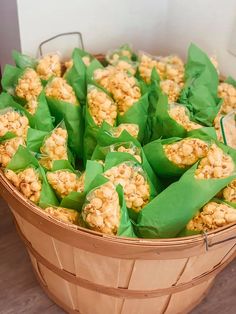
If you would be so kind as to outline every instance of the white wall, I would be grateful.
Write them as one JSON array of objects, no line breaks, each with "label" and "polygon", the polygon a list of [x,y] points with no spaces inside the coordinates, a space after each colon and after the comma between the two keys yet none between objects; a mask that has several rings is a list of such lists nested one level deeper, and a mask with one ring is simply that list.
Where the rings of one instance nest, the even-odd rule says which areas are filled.
[{"label": "white wall", "polygon": [[14,48],[20,50],[20,43],[18,23],[17,15],[17,11],[16,0],[0,0],[0,65],[3,71],[3,66],[7,63],[12,63],[11,52]]},{"label": "white wall", "polygon": [[[0,38],[1,42],[0,53],[0,63],[10,62],[11,49],[20,47],[17,34],[16,1],[17,3],[21,45],[22,51],[35,56],[40,42],[59,33],[69,31],[81,31],[84,38],[85,48],[93,53],[105,52],[107,49],[116,47],[125,42],[131,42],[135,48],[147,51],[157,55],[176,52],[185,57],[190,42],[194,42],[210,54],[215,54],[219,61],[222,72],[236,77],[236,57],[228,52],[230,36],[236,51],[236,27],[232,36],[233,26],[236,22],[236,0],[96,0],[42,0],[38,1],[26,0],[0,0]],[[54,42],[54,46],[50,46],[49,50],[60,50],[65,53],[78,42],[68,38],[62,42]]]},{"label": "white wall", "polygon": [[166,28],[166,51],[175,51],[184,57],[186,54],[188,45],[191,41],[197,44],[209,54],[216,54],[221,70],[224,74],[230,74],[236,77],[236,56],[232,55],[228,50],[230,43],[236,45],[236,26],[234,29],[234,33],[232,33],[234,24],[236,23],[236,0],[171,0],[169,3]]},{"label": "white wall", "polygon": [[[165,21],[167,4],[167,0],[101,0],[97,1],[91,0],[82,1],[76,0],[42,0],[38,1],[26,0],[17,0],[22,50],[26,53],[35,54],[39,43],[45,39],[62,32],[73,31],[78,31],[82,32],[86,49],[93,53],[97,53],[104,52],[110,48],[116,47],[126,42],[130,42],[134,44],[134,48],[144,49],[148,51],[153,52],[163,46],[162,42],[164,38]],[[57,47],[53,47],[55,51]]]}]

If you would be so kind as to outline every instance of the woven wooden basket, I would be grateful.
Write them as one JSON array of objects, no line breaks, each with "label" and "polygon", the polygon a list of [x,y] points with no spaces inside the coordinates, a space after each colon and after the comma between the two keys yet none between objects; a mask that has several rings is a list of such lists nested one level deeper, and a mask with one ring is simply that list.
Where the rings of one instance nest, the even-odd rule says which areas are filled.
[{"label": "woven wooden basket", "polygon": [[141,239],[130,239],[108,236],[75,226],[71,226],[53,219],[24,198],[0,173],[0,189],[2,196],[8,203],[13,213],[17,229],[28,250],[35,273],[41,285],[49,296],[68,313],[95,314],[153,314],[163,313],[167,314],[187,313],[202,300],[217,274],[235,257],[236,233],[236,225],[230,225],[213,232],[209,232],[206,237],[199,235],[185,238],[149,240]]}]

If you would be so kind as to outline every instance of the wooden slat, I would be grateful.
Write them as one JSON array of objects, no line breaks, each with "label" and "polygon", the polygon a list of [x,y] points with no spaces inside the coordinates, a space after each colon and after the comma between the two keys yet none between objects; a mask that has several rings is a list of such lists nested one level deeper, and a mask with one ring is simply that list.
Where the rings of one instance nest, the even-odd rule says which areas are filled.
[{"label": "wooden slat", "polygon": [[135,262],[135,260],[124,260],[120,259],[119,272],[119,276],[118,274],[119,279],[118,286],[120,288],[128,288],[129,286],[130,281],[132,274]]},{"label": "wooden slat", "polygon": [[76,275],[80,277],[96,283],[113,287],[118,287],[119,281],[119,271],[120,263],[119,259],[117,259],[87,252],[83,250],[74,249],[74,258],[76,273]]},{"label": "wooden slat", "polygon": [[215,250],[206,252],[204,255],[201,255],[189,258],[188,263],[181,277],[178,281],[178,283],[185,282],[189,281],[198,276],[212,269],[220,263],[227,254],[229,252],[231,252],[231,248],[235,245],[233,244],[229,242],[230,243],[225,243],[225,247],[215,248]]},{"label": "wooden slat", "polygon": [[77,287],[78,308],[81,313],[82,314],[120,314],[120,310],[122,303],[122,299],[120,299],[102,294],[98,292],[90,291],[86,289],[79,287]]},{"label": "wooden slat", "polygon": [[[128,300],[126,299],[123,306],[121,314],[161,314],[163,313],[163,309],[165,306],[168,296],[164,296],[158,298],[142,300]],[[174,314],[174,313],[175,312],[171,313]]]},{"label": "wooden slat", "polygon": [[43,276],[44,282],[46,282],[47,286],[51,293],[57,297],[63,303],[67,306],[72,309],[75,309],[75,306],[73,298],[71,295],[71,291],[67,282],[48,269],[44,266],[40,264],[38,264],[38,266],[40,270],[41,275]]},{"label": "wooden slat", "polygon": [[57,257],[61,266],[61,268],[69,272],[74,274],[76,273],[74,259],[74,249],[73,247],[58,240],[54,239],[53,238],[53,242],[55,250],[57,254]]},{"label": "wooden slat", "polygon": [[176,281],[186,262],[186,259],[181,259],[177,260],[156,260],[158,261],[149,260],[145,261],[141,260],[136,260],[134,266],[133,272],[130,281],[129,285],[129,289],[138,290],[152,290],[162,288],[166,288],[172,286]]},{"label": "wooden slat", "polygon": [[29,223],[17,214],[15,212],[14,215],[17,221],[19,227],[23,234],[33,247],[39,254],[47,259],[53,264],[58,267],[61,268],[61,266],[56,253],[53,242],[53,238],[43,232]]},{"label": "wooden slat", "polygon": [[204,294],[208,289],[211,284],[213,279],[210,279],[210,280],[203,283],[199,285],[182,292],[178,293],[172,295],[170,299],[169,304],[164,314],[183,314],[187,313],[190,309],[192,309],[193,305],[198,303],[201,299]]}]

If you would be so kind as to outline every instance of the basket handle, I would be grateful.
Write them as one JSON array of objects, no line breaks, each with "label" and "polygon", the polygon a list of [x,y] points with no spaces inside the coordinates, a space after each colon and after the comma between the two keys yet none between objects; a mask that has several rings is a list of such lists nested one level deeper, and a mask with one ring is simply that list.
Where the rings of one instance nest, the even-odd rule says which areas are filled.
[{"label": "basket handle", "polygon": [[84,44],[82,34],[83,33],[76,31],[72,32],[70,32],[60,33],[43,41],[39,44],[38,49],[40,57],[44,56],[43,55],[43,49],[42,49],[45,44],[59,37],[71,35],[78,35],[79,43],[83,50],[84,50]]},{"label": "basket handle", "polygon": [[232,240],[236,239],[236,236],[233,236],[219,241],[213,242],[215,241],[209,241],[208,237],[207,232],[203,231],[202,235],[203,235],[204,240],[206,248],[206,251],[210,250],[208,249],[216,245],[218,245]]}]

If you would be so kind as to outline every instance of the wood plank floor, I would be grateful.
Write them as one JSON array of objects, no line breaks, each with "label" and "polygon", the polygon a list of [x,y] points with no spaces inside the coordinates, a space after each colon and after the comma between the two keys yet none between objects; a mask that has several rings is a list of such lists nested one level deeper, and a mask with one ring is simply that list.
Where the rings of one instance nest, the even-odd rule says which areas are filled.
[{"label": "wood plank floor", "polygon": [[[41,289],[36,280],[33,274],[30,262],[26,252],[14,228],[9,211],[6,204],[0,198],[0,314],[60,314],[65,313],[48,298]],[[212,289],[206,298],[197,308],[193,310],[191,314],[232,314],[236,313],[236,260],[234,260],[218,277]]]}]

